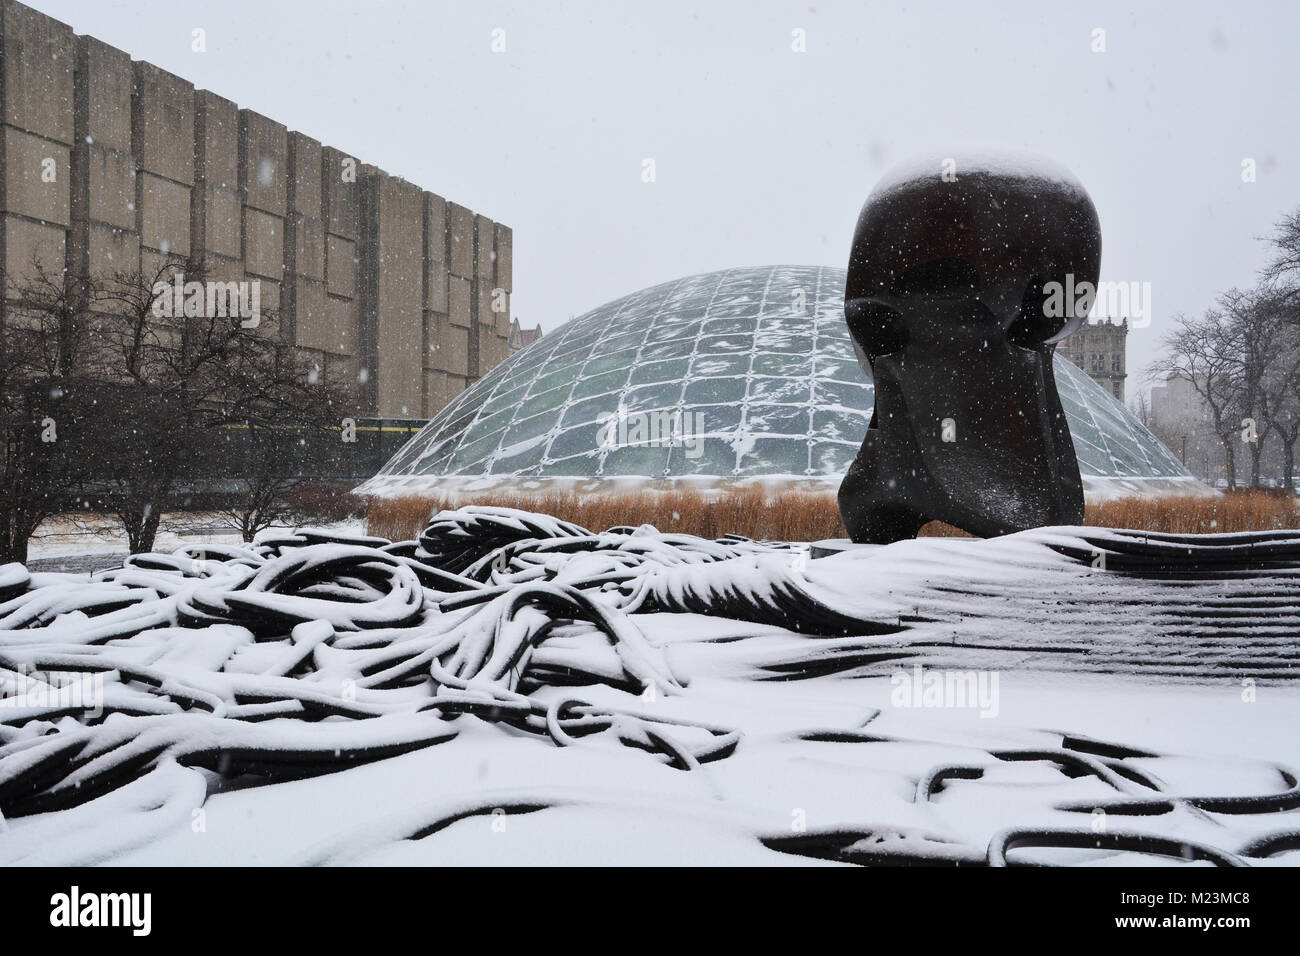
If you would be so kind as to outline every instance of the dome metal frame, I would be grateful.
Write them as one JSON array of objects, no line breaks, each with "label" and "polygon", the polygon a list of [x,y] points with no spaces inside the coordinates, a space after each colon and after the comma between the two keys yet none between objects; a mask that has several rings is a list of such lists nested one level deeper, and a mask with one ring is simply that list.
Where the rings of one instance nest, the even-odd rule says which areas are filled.
[{"label": "dome metal frame", "polygon": [[[781,265],[721,270],[657,284],[600,306],[522,349],[448,404],[358,492],[388,494],[431,485],[613,481],[621,483],[757,480],[824,483],[838,481],[862,443],[875,403],[872,383],[860,364],[843,317],[844,270],[832,267]],[[1059,354],[1053,367],[1089,495],[1158,492],[1199,493],[1207,490],[1123,405]],[[638,422],[679,422],[678,434],[648,433]]]}]

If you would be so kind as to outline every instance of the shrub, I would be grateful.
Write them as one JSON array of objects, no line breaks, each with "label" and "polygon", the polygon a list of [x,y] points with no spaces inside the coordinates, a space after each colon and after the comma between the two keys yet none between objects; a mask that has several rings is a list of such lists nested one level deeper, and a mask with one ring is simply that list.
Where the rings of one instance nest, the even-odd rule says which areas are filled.
[{"label": "shrub", "polygon": [[289,510],[296,522],[303,524],[341,522],[349,519],[366,517],[369,509],[369,499],[352,494],[348,487],[319,484],[299,484],[288,493]]}]

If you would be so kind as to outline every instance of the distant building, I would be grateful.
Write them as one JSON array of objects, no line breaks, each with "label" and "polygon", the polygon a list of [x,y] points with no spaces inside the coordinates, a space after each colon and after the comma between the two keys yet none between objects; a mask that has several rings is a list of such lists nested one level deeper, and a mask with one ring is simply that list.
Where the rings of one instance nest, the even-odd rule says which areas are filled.
[{"label": "distant building", "polygon": [[1150,411],[1152,420],[1166,423],[1179,422],[1205,422],[1209,417],[1203,400],[1190,379],[1179,375],[1169,375],[1162,384],[1153,386],[1150,392]]},{"label": "distant building", "polygon": [[1226,476],[1225,457],[1222,441],[1214,432],[1207,407],[1192,381],[1180,375],[1168,375],[1162,383],[1151,387],[1148,424],[1153,433],[1173,451],[1195,475],[1210,483]]},{"label": "distant building", "polygon": [[1062,355],[1087,374],[1122,404],[1125,400],[1127,319],[1122,319],[1118,324],[1107,319],[1101,322],[1087,322],[1076,332],[1061,343],[1058,348]]},{"label": "distant building", "polygon": [[530,330],[522,328],[517,319],[512,319],[510,329],[508,344],[510,354],[514,354],[541,338],[542,332],[540,324],[535,328]]},{"label": "distant building", "polygon": [[[1215,434],[1213,413],[1191,379],[1173,373],[1150,390],[1150,428],[1196,476],[1210,483],[1227,480],[1225,440],[1231,444],[1234,453],[1237,482],[1244,484],[1250,479],[1250,451],[1240,438],[1242,430],[1241,415],[1235,412],[1225,414],[1224,434]],[[1283,472],[1281,448],[1277,438],[1261,428],[1259,440],[1263,447],[1261,459],[1261,478],[1268,482],[1280,482]]]}]

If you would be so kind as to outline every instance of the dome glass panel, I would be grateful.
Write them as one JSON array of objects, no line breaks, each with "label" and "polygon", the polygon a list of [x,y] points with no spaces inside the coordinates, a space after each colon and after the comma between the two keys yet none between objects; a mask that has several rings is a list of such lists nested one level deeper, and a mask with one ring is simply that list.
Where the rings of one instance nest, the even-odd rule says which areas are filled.
[{"label": "dome glass panel", "polygon": [[[635,292],[576,318],[511,357],[442,409],[362,490],[374,490],[390,479],[439,478],[639,477],[653,479],[682,476],[811,478],[842,476],[865,436],[873,405],[873,384],[859,365],[843,314],[845,270],[831,267],[777,266],[733,269],[688,277]],[[1084,477],[1192,480],[1180,462],[1118,401],[1059,354],[1054,358],[1057,384]]]}]

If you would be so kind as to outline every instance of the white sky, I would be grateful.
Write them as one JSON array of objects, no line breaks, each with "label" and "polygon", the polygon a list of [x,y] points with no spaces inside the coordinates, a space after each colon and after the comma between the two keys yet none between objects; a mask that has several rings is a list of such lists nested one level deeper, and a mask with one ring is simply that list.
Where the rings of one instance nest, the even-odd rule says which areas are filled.
[{"label": "white sky", "polygon": [[[1045,152],[1073,170],[1092,194],[1104,228],[1102,279],[1152,283],[1153,322],[1129,336],[1130,396],[1173,313],[1201,311],[1220,289],[1252,282],[1267,253],[1261,237],[1283,213],[1300,205],[1300,5],[1291,0],[1220,3],[939,2],[744,3],[728,0],[609,2],[380,2],[369,0],[27,0],[45,13],[278,121],[514,227],[515,236],[514,316],[550,332],[571,316],[646,285],[720,267],[779,263],[845,264],[856,213],[882,170],[907,155],[974,141]],[[1242,183],[1241,161],[1256,159],[1258,182]],[[207,53],[190,50],[195,27],[206,29]],[[642,159],[655,159],[657,182],[641,182]],[[1105,29],[1106,53],[1091,53],[1092,30]],[[807,53],[790,50],[796,27],[807,32]],[[505,29],[506,53],[491,52],[493,29]]]}]

